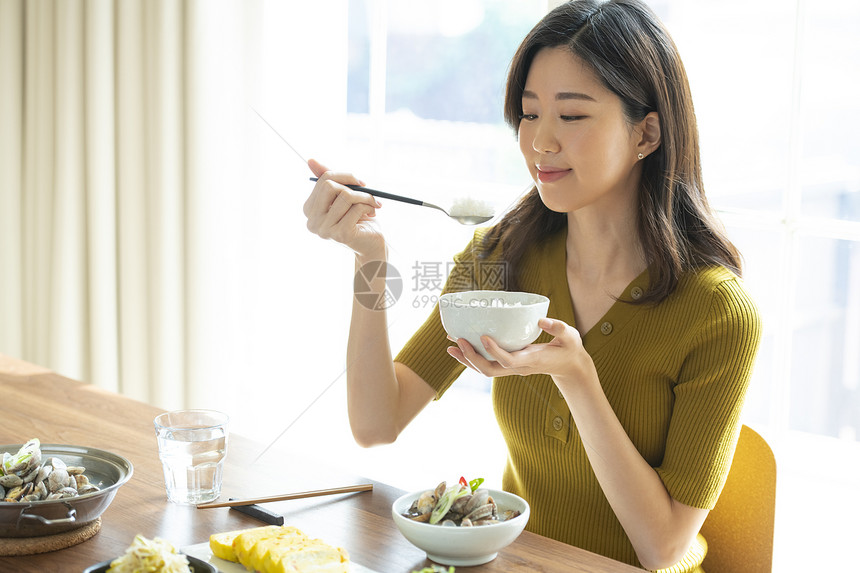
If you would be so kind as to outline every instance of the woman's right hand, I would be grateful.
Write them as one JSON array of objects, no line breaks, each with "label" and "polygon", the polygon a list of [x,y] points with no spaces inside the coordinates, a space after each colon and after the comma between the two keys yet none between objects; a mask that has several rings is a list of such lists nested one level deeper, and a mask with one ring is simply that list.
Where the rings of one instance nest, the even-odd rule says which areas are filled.
[{"label": "woman's right hand", "polygon": [[381,205],[376,198],[366,193],[349,189],[347,185],[366,185],[351,174],[333,172],[312,158],[307,164],[318,180],[314,188],[304,205],[303,211],[307,218],[307,226],[310,231],[324,239],[330,239],[345,245],[362,257],[373,256],[379,258],[384,257],[385,241],[373,219],[377,210]]}]

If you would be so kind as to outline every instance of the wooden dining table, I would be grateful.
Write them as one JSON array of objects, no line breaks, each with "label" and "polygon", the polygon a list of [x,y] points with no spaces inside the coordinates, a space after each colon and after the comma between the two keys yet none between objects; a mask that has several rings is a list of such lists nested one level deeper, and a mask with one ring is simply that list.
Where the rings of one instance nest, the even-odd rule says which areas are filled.
[{"label": "wooden dining table", "polygon": [[[0,354],[0,444],[21,444],[34,437],[47,444],[65,444],[102,449],[123,456],[133,464],[133,477],[119,488],[114,499],[101,516],[101,528],[92,538],[67,548],[33,555],[0,557],[0,571],[13,573],[79,572],[96,563],[121,555],[137,535],[161,538],[180,548],[206,543],[211,534],[261,526],[262,521],[228,508],[204,509],[167,502],[152,419],[164,410],[94,386],[67,378],[44,368]],[[295,526],[312,536],[346,549],[352,562],[378,573],[409,573],[431,565],[424,552],[406,541],[391,518],[392,502],[406,492],[385,483],[364,479],[333,463],[328,465],[273,448],[261,455],[266,446],[231,433],[224,467],[222,499],[258,497],[369,483],[374,487],[369,491],[268,503],[264,507],[284,516],[285,524]],[[643,571],[638,568],[526,531],[492,561],[476,567],[456,567],[457,572],[559,572],[618,573]]]}]

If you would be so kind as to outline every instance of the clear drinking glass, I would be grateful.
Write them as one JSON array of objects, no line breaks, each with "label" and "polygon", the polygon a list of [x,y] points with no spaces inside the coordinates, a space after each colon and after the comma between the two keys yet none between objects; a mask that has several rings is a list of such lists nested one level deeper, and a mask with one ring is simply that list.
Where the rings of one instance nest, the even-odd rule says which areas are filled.
[{"label": "clear drinking glass", "polygon": [[156,417],[154,421],[158,444],[159,457],[162,463],[167,496],[169,501],[180,504],[196,504],[209,502],[218,498],[221,491],[223,463],[226,454],[228,415],[218,411],[197,409],[166,412]]}]

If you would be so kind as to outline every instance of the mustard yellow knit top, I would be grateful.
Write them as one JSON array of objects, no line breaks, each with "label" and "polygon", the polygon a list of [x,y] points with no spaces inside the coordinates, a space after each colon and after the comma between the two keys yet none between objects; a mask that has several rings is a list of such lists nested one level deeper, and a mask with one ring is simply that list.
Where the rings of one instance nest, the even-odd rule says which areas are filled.
[{"label": "mustard yellow knit top", "polygon": [[[635,305],[621,301],[637,298],[648,288],[648,271],[634,280],[601,320],[583,338],[585,348],[594,361],[605,395],[633,443],[662,479],[673,499],[694,507],[713,509],[727,476],[740,428],[740,416],[761,334],[758,311],[736,275],[721,267],[709,267],[685,274],[675,292],[658,305]],[[548,375],[495,377],[492,387],[492,403],[509,453],[503,477],[503,488],[524,497],[532,506],[528,530],[634,565],[639,564],[632,546],[605,497],[592,469],[565,401]],[[566,275],[565,230],[534,247],[519,273],[521,290],[543,294],[550,298],[548,316],[576,325]],[[445,352],[448,344],[437,307],[395,358],[421,376],[441,397],[465,368]],[[481,231],[458,257],[444,290],[499,289],[499,263],[475,258],[472,245],[480,245]],[[692,551],[671,571],[698,572],[707,546],[700,535]],[[544,332],[537,343],[551,340]]]}]

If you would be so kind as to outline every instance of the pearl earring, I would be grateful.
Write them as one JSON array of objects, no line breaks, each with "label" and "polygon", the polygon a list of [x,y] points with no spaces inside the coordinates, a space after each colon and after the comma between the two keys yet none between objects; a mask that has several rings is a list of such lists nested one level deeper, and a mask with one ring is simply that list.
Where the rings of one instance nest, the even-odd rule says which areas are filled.
[{"label": "pearl earring", "polygon": [[644,157],[643,153],[639,153],[638,156],[637,156],[639,160],[642,160]]}]

